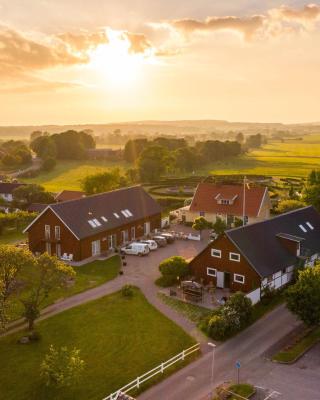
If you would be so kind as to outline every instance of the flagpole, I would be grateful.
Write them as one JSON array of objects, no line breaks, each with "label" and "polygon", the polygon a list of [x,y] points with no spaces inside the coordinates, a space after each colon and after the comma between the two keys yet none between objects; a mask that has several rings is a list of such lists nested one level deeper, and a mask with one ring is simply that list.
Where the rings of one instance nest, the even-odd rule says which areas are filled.
[{"label": "flagpole", "polygon": [[243,226],[245,226],[245,210],[246,194],[245,188],[246,180],[246,176],[244,176],[243,183]]}]

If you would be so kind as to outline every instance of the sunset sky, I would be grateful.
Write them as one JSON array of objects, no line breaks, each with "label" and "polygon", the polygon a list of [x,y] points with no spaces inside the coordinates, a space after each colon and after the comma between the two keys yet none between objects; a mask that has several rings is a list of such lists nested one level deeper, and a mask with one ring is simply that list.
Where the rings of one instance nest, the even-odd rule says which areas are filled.
[{"label": "sunset sky", "polygon": [[183,119],[222,119],[234,121],[295,122],[320,121],[320,3],[312,4],[300,1],[254,0],[104,0],[0,0],[0,125],[25,125],[83,123],[107,123],[111,122],[156,119],[162,120]]}]

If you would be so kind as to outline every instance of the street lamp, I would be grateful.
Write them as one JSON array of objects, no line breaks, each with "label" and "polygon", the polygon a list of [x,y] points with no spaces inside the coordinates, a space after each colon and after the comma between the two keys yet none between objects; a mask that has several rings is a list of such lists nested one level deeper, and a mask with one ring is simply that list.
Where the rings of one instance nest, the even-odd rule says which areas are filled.
[{"label": "street lamp", "polygon": [[214,376],[214,361],[215,351],[216,345],[214,343],[208,342],[208,344],[212,349],[212,357],[211,374],[211,393],[213,397],[214,384],[213,386]]}]

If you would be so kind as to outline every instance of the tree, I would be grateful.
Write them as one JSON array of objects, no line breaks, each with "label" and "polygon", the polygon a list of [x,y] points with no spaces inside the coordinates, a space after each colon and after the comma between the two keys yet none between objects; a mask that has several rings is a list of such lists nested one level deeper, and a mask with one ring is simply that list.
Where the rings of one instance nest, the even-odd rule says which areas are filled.
[{"label": "tree", "polygon": [[231,308],[236,314],[239,318],[240,322],[240,328],[244,327],[250,320],[250,319],[252,315],[252,303],[251,301],[244,293],[240,292],[235,292],[228,300],[227,299],[226,306]]},{"label": "tree", "polygon": [[84,361],[80,357],[80,350],[76,349],[68,350],[67,346],[57,349],[52,345],[51,345],[47,354],[41,364],[40,369],[40,374],[42,378],[44,378],[47,386],[54,386],[58,388],[63,387],[69,387],[78,381],[83,371],[85,365]]},{"label": "tree", "polygon": [[215,222],[212,227],[216,234],[217,233],[219,235],[223,234],[227,227],[226,223],[219,217],[217,217]]},{"label": "tree", "polygon": [[56,165],[56,159],[52,157],[50,157],[45,159],[44,159],[41,166],[42,170],[48,172],[54,169]]},{"label": "tree", "polygon": [[198,163],[198,155],[196,149],[195,149],[191,147],[183,147],[174,151],[174,156],[175,166],[177,170],[184,172],[188,172],[192,171],[197,167]]},{"label": "tree", "polygon": [[308,267],[303,270],[299,271],[297,282],[294,285],[290,286],[286,292],[286,300],[288,309],[299,317],[307,326],[320,325],[320,264],[314,267]]},{"label": "tree", "polygon": [[21,208],[26,207],[32,203],[36,203],[49,204],[54,202],[54,198],[51,193],[45,191],[45,190],[42,186],[35,184],[30,184],[22,186],[16,188],[13,192],[13,203],[16,207]]},{"label": "tree", "polygon": [[303,192],[303,199],[307,204],[312,205],[319,211],[320,211],[320,183],[315,183],[317,184],[307,184]]},{"label": "tree", "polygon": [[204,229],[207,229],[212,225],[202,216],[195,219],[193,225],[192,224],[192,229],[199,231],[200,235],[200,239],[201,238],[202,232]]},{"label": "tree", "polygon": [[236,141],[241,144],[244,142],[244,136],[242,132],[239,132],[236,136]]},{"label": "tree", "polygon": [[154,182],[160,178],[161,174],[165,173],[166,169],[166,165],[165,160],[168,155],[168,150],[161,146],[155,145],[151,145],[146,148],[142,151],[138,160],[138,167],[140,176],[143,181],[148,182]]},{"label": "tree", "polygon": [[304,207],[305,205],[305,203],[301,201],[297,200],[289,199],[291,200],[284,200],[280,201],[276,209],[276,212],[280,214]]},{"label": "tree", "polygon": [[179,256],[173,256],[162,261],[159,266],[159,269],[162,275],[166,280],[168,284],[173,284],[178,281],[176,280],[182,278],[183,278],[189,274],[189,265],[185,259],[183,257]]},{"label": "tree", "polygon": [[89,175],[83,179],[82,183],[82,187],[85,192],[89,195],[106,192],[112,190],[113,190],[126,185],[127,181],[126,177],[122,176],[118,167],[107,171],[91,175]]},{"label": "tree", "polygon": [[39,257],[35,259],[34,267],[24,271],[23,278],[26,290],[20,295],[20,300],[24,307],[23,315],[28,323],[29,330],[33,330],[35,320],[37,319],[40,314],[40,308],[52,290],[62,287],[65,287],[68,281],[75,276],[75,272],[73,268],[63,263],[57,258],[44,253]]},{"label": "tree", "polygon": [[144,138],[139,138],[137,139],[131,139],[125,144],[124,153],[124,158],[127,162],[132,163],[136,161],[139,157],[144,148],[148,146],[148,140]]},{"label": "tree", "polygon": [[34,262],[34,258],[31,252],[8,245],[0,245],[0,327],[4,330],[7,320],[7,312],[9,305],[9,298],[15,293],[17,289],[18,277],[21,275],[22,271],[33,266]]},{"label": "tree", "polygon": [[246,142],[246,147],[251,148],[256,148],[261,147],[261,146],[263,143],[263,137],[261,134],[257,134],[255,135],[251,135],[247,137]]},{"label": "tree", "polygon": [[235,217],[234,222],[234,227],[239,227],[243,226],[243,220],[241,218]]}]

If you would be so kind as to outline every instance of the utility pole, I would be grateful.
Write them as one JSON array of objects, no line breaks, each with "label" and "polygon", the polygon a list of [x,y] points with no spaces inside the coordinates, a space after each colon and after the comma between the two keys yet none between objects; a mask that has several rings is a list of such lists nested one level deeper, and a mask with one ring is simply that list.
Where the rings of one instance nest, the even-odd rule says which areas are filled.
[{"label": "utility pole", "polygon": [[208,344],[212,349],[212,356],[211,373],[211,393],[213,397],[214,391],[214,383],[213,385],[214,379],[214,363],[215,351],[216,345],[213,343],[209,342]]}]

